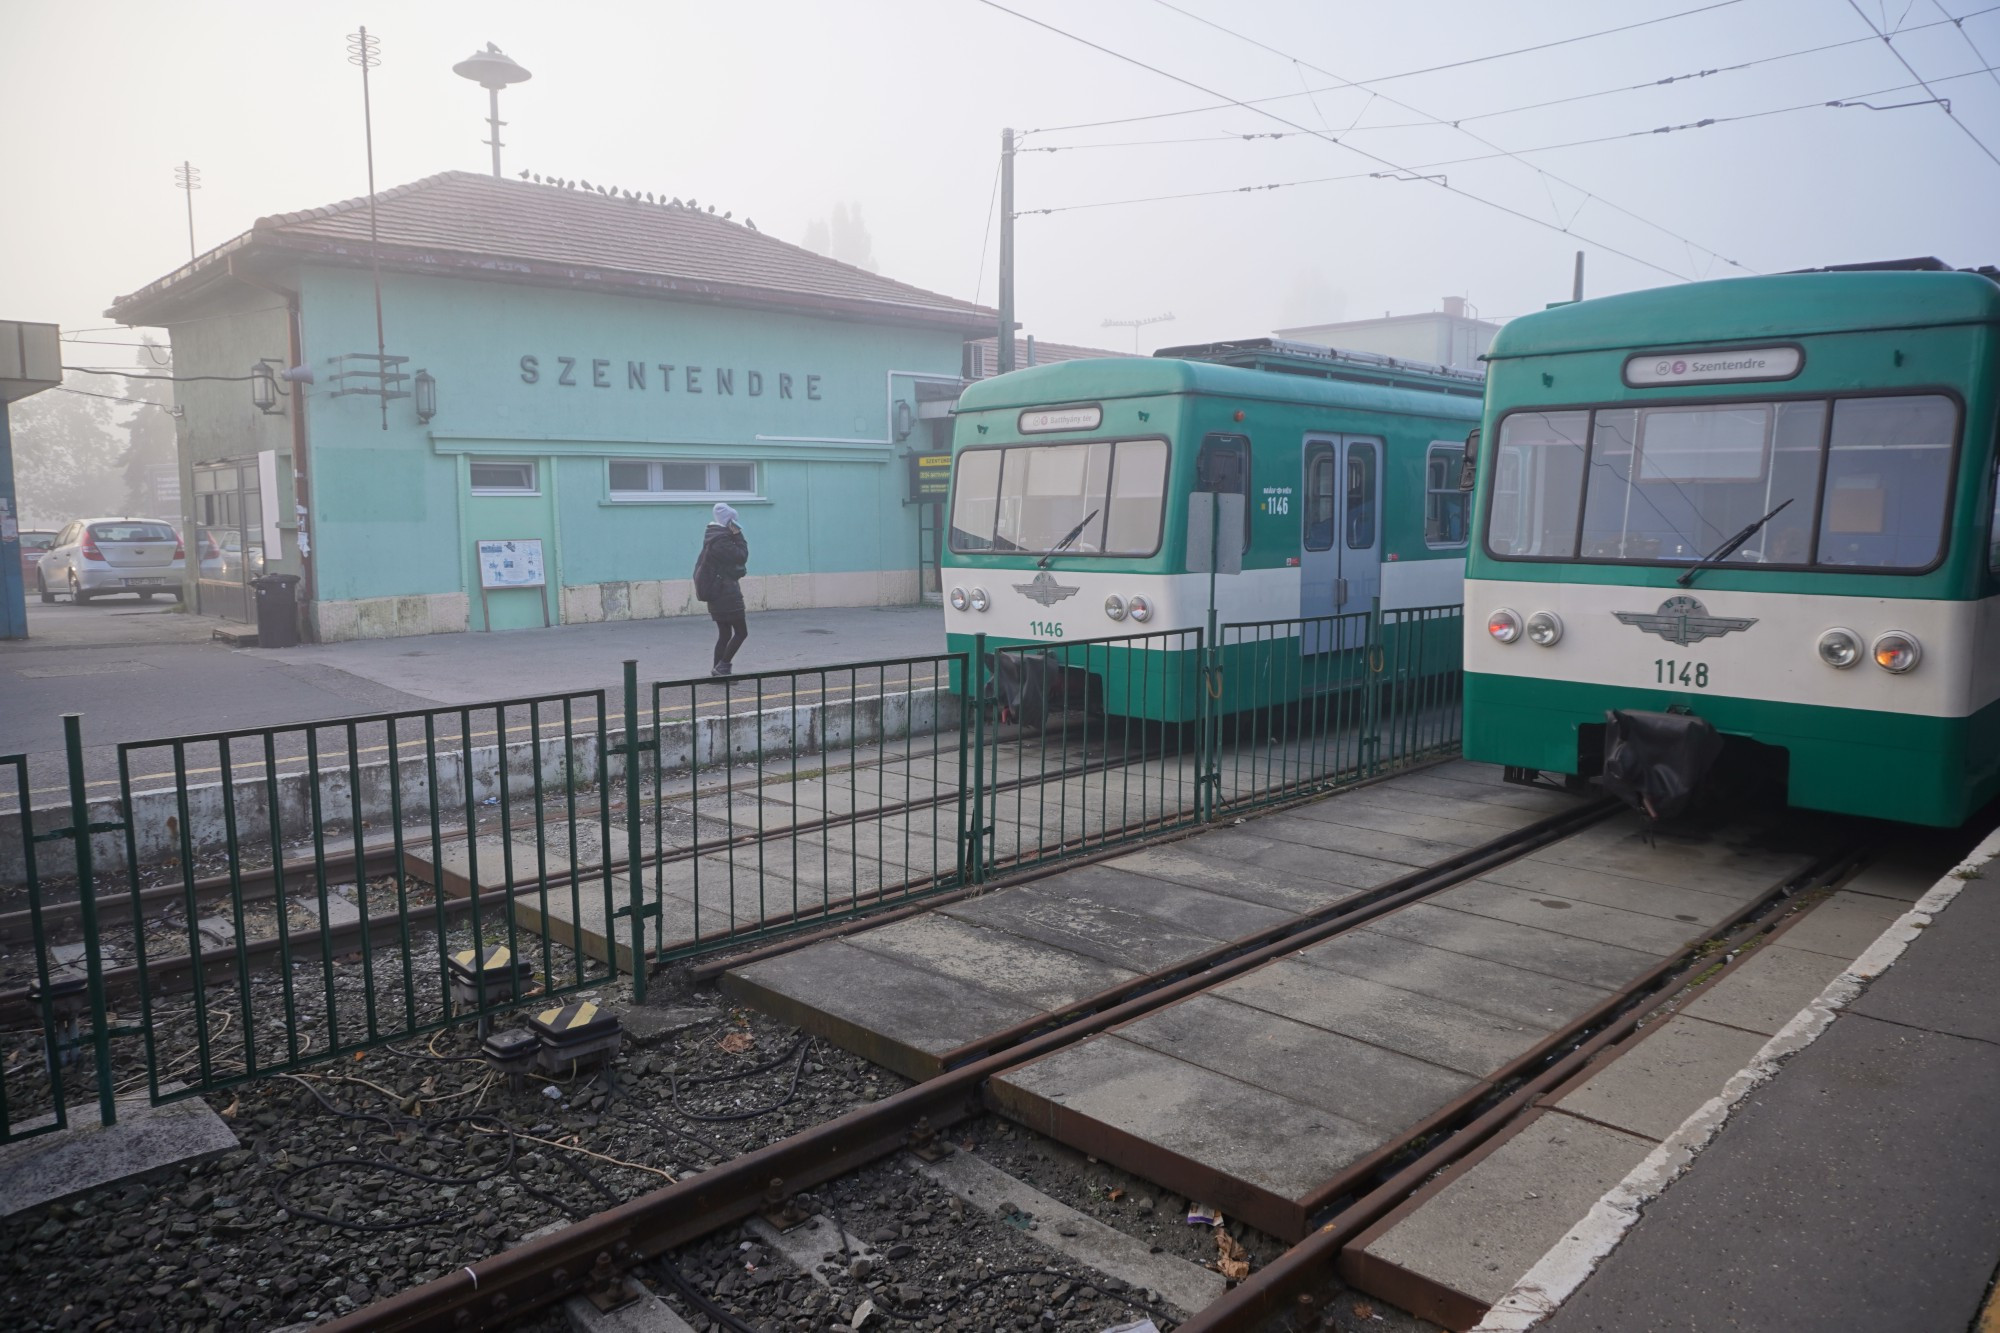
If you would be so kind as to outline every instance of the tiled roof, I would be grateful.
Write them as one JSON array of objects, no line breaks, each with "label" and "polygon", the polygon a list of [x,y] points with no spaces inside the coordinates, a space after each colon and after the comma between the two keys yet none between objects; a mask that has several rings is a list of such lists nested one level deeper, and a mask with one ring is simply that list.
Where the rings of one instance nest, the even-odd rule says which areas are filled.
[{"label": "tiled roof", "polygon": [[[1038,340],[1033,343],[1033,364],[1042,365],[1073,360],[1125,357],[1134,354],[1117,351]],[[970,378],[982,378],[998,373],[998,335],[994,334],[968,343]],[[1025,368],[1030,364],[1028,339],[1018,336],[1015,340],[1015,368]]]},{"label": "tiled roof", "polygon": [[[647,290],[657,295],[772,304],[975,326],[997,318],[996,311],[877,275],[708,212],[578,188],[566,188],[462,172],[447,172],[380,192],[375,199],[377,232],[384,264],[494,279]],[[249,232],[174,274],[114,303],[115,312],[133,311],[200,275],[210,260],[250,246],[319,253],[345,260],[366,256],[371,226],[366,197],[313,209],[259,218]]]}]

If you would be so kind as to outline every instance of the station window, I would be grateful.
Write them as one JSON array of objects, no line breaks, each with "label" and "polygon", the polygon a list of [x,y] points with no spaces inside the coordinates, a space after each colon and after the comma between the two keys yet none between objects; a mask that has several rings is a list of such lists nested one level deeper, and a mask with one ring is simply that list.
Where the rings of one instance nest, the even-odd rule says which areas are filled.
[{"label": "station window", "polygon": [[1459,488],[1459,474],[1464,454],[1464,445],[1439,441],[1432,444],[1427,454],[1425,512],[1425,532],[1427,544],[1432,547],[1463,546],[1467,540],[1468,494]]},{"label": "station window", "polygon": [[475,460],[470,463],[470,485],[474,495],[539,495],[537,464],[535,460]]},{"label": "station window", "polygon": [[613,461],[608,464],[609,493],[613,501],[703,500],[721,498],[750,498],[756,495],[756,467],[755,463],[688,460]]}]

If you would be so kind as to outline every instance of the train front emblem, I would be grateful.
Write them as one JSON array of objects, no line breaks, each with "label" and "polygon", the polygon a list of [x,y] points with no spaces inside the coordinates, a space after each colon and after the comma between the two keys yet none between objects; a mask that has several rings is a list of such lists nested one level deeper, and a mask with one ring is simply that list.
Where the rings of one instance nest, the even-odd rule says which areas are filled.
[{"label": "train front emblem", "polygon": [[1620,622],[1683,647],[1748,628],[1758,622],[1755,618],[1710,616],[1703,602],[1691,596],[1677,595],[1668,599],[1653,613],[1612,613]]},{"label": "train front emblem", "polygon": [[1013,585],[1014,589],[1025,597],[1045,607],[1052,607],[1058,602],[1073,596],[1080,591],[1079,587],[1062,585],[1045,570],[1038,573],[1032,581]]}]

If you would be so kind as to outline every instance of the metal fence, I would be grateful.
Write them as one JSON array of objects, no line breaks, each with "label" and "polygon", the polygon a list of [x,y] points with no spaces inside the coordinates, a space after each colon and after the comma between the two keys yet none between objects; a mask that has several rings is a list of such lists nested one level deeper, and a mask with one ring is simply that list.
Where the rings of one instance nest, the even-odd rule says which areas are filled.
[{"label": "metal fence", "polygon": [[90,1100],[108,1124],[122,1095],[162,1102],[325,1061],[624,978],[642,1000],[650,967],[793,932],[1359,780],[1457,748],[1460,609],[1440,608],[1125,634],[1063,645],[1008,646],[795,671],[644,684],[628,662],[623,693],[598,690],[121,744],[114,777],[88,778],[81,718],[66,718],[68,803],[32,809],[29,758],[0,756],[0,797],[11,787],[17,807],[0,820],[0,1088],[0,1142],[60,1128]]}]

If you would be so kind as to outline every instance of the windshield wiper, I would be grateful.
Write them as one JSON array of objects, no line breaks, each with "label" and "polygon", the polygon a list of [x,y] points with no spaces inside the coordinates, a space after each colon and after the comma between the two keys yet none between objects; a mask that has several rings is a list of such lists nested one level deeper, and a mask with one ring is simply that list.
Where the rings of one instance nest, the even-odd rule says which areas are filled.
[{"label": "windshield wiper", "polygon": [[1098,510],[1092,510],[1045,554],[1038,562],[1037,568],[1047,568],[1051,559],[1079,538],[1085,527],[1097,516]]},{"label": "windshield wiper", "polygon": [[1757,520],[1745,527],[1681,574],[1676,581],[1682,587],[1690,586],[1695,575],[1703,569],[1721,563],[1736,551],[1793,501],[1789,497]]}]

